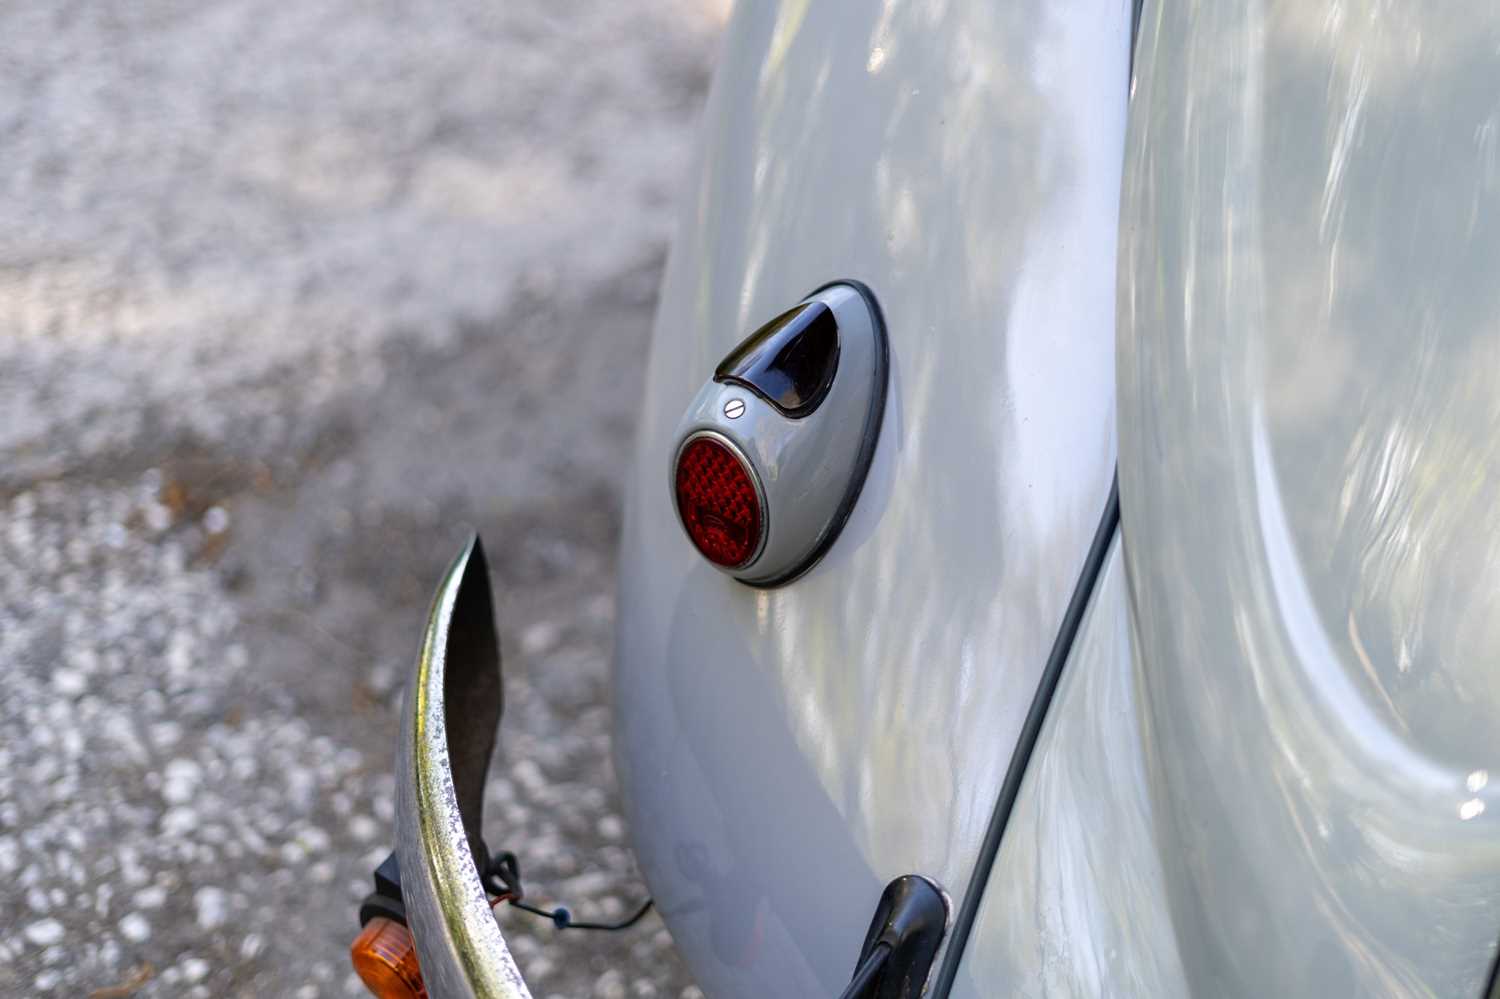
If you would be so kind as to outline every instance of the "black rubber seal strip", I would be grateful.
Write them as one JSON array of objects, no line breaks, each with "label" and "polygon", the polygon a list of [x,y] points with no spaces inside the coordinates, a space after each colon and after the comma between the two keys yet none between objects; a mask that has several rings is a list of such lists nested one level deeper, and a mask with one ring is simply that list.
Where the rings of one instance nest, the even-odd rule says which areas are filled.
[{"label": "black rubber seal strip", "polygon": [[1496,961],[1491,970],[1488,987],[1486,991],[1483,995],[1483,999],[1500,999],[1500,955],[1497,955]]},{"label": "black rubber seal strip", "polygon": [[1133,73],[1135,55],[1139,39],[1139,32],[1143,9],[1143,0],[1134,0],[1132,9],[1131,32],[1131,47],[1129,59],[1130,72]]},{"label": "black rubber seal strip", "polygon": [[771,589],[790,583],[813,568],[828,552],[845,526],[857,502],[868,474],[882,428],[889,383],[889,343],[884,316],[877,299],[869,287],[859,280],[841,279],[825,283],[804,296],[803,302],[833,287],[846,286],[858,292],[870,312],[876,344],[874,363],[874,396],[867,412],[860,445],[849,485],[834,514],[814,548],[803,560],[781,575],[767,580],[751,580],[735,577],[741,583],[759,589]]},{"label": "black rubber seal strip", "polygon": [[951,941],[931,992],[934,999],[945,999],[955,981],[967,941],[990,878],[991,870],[1052,699],[1119,526],[1120,517],[1118,475],[1116,469],[1109,496],[1014,749],[976,863],[951,932]]}]

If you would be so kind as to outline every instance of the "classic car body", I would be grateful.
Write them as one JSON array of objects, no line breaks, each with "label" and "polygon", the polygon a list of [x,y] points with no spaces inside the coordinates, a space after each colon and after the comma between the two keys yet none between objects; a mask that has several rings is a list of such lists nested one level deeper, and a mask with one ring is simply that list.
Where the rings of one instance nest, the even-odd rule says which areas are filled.
[{"label": "classic car body", "polygon": [[[1500,9],[1488,3],[1145,3],[1137,29],[1128,1],[872,3],[740,3],[708,103],[703,150],[662,288],[624,522],[616,663],[616,753],[637,856],[673,937],[709,996],[838,996],[848,983],[884,885],[905,874],[931,879],[952,904],[943,946],[917,990],[930,995],[1487,995],[1500,934],[1500,614],[1500,280]],[[837,539],[812,569],[784,586],[751,587],[715,569],[686,541],[667,484],[683,412],[737,341],[820,286],[845,278],[867,284],[883,312],[890,350],[889,395],[863,489]],[[423,968],[446,969],[434,995],[507,994],[513,972],[493,924],[461,940],[451,930],[489,917],[477,875],[437,931],[414,922]],[[465,844],[462,822],[422,823],[420,796],[402,798],[403,871],[433,884],[421,837]]]}]

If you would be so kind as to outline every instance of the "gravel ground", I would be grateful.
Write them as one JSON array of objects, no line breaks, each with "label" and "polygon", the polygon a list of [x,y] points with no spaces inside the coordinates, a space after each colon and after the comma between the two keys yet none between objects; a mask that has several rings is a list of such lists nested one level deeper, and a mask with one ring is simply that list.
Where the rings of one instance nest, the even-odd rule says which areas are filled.
[{"label": "gravel ground", "polygon": [[[487,804],[487,838],[522,855],[532,893],[568,903],[579,916],[621,913],[640,897],[608,762],[607,673],[620,478],[660,267],[724,10],[724,0],[411,5],[360,0],[161,0],[97,3],[0,4],[0,670],[0,995],[303,996],[362,994],[346,960],[356,904],[391,840],[395,714],[430,590],[468,529],[484,533],[499,597],[508,707]],[[657,917],[625,935],[562,934],[512,910],[501,921],[538,996],[697,996]]]}]

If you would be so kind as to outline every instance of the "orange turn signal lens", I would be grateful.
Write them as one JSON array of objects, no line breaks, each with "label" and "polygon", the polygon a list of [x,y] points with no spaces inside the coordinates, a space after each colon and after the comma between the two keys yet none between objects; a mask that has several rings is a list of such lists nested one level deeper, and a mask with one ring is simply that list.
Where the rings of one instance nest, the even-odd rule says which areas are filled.
[{"label": "orange turn signal lens", "polygon": [[351,959],[355,970],[362,982],[377,999],[428,999],[412,937],[408,928],[390,919],[377,917],[367,923],[351,947]]}]

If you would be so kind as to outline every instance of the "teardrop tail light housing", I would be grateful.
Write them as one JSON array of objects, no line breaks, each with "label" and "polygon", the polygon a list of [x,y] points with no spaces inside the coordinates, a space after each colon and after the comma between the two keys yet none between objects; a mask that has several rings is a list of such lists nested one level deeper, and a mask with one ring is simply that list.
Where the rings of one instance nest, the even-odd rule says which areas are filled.
[{"label": "teardrop tail light housing", "polygon": [[750,334],[729,352],[691,403],[677,430],[670,484],[674,507],[689,541],[711,565],[754,587],[772,587],[787,584],[815,566],[833,545],[856,503],[874,454],[883,418],[888,379],[889,351],[883,317],[871,291],[859,282],[841,281],[821,287]]}]

